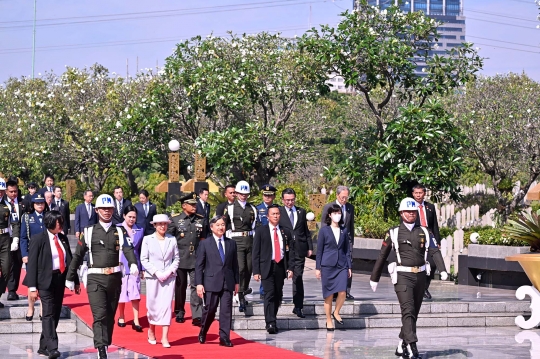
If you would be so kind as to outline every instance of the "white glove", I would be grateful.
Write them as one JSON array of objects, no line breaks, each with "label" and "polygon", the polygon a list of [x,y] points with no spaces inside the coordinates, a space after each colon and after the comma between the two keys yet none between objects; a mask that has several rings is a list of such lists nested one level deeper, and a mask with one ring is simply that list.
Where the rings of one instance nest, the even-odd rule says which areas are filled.
[{"label": "white glove", "polygon": [[446,271],[444,271],[440,273],[440,276],[441,280],[446,281],[448,279],[448,275]]},{"label": "white glove", "polygon": [[19,247],[19,238],[15,237],[14,236],[13,241],[11,245],[11,251],[17,251]]},{"label": "white glove", "polygon": [[75,285],[73,281],[66,280],[65,283],[65,287],[72,291],[75,289]]},{"label": "white glove", "polygon": [[87,287],[88,266],[87,266],[86,262],[82,262],[84,263],[80,266],[79,273],[79,275],[80,279],[85,287]]},{"label": "white glove", "polygon": [[139,274],[138,266],[135,264],[131,264],[130,267],[130,275],[136,276],[140,275]]},{"label": "white glove", "polygon": [[377,288],[378,282],[374,282],[370,280],[370,285],[373,291],[374,292],[375,292]]}]

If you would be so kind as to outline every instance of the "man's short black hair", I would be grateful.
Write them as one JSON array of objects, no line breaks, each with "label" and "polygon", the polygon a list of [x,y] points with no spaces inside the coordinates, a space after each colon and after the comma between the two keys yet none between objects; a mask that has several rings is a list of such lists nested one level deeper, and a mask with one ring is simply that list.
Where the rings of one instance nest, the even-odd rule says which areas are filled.
[{"label": "man's short black hair", "polygon": [[267,207],[267,210],[270,210],[272,208],[278,208],[278,210],[280,206],[274,203],[270,205]]},{"label": "man's short black hair", "polygon": [[87,192],[93,193],[93,191],[89,189],[88,189],[84,191],[83,195],[85,196],[89,193]]},{"label": "man's short black hair", "polygon": [[50,178],[51,179],[54,181],[55,181],[55,179],[53,175],[51,174],[47,174],[45,177],[45,181]]},{"label": "man's short black hair", "polygon": [[285,188],[282,192],[282,196],[280,197],[284,198],[284,195],[289,195],[291,194],[295,196],[296,198],[296,194],[294,190],[295,189],[289,188]]},{"label": "man's short black hair", "polygon": [[143,189],[139,191],[139,195],[142,194],[146,197],[148,198],[149,196],[149,192],[147,190]]},{"label": "man's short black hair", "polygon": [[56,189],[58,189],[62,190],[63,189],[59,186],[55,186],[54,185],[53,190],[55,193]]},{"label": "man's short black hair", "polygon": [[113,191],[117,191],[115,190],[120,189],[123,191],[123,190],[122,186],[118,186],[118,185],[114,187]]},{"label": "man's short black hair", "polygon": [[46,212],[44,216],[43,221],[44,224],[47,229],[52,230],[56,228],[56,225],[58,221],[61,227],[65,223],[62,215],[59,211],[55,210],[51,210],[51,211]]},{"label": "man's short black hair", "polygon": [[18,182],[13,180],[10,178],[6,183],[6,188],[11,187],[17,187],[18,189]]},{"label": "man's short black hair", "polygon": [[209,189],[205,187],[201,188],[200,188],[198,192],[199,195],[203,193],[205,191],[209,192]]},{"label": "man's short black hair", "polygon": [[224,189],[224,193],[226,192],[228,188],[236,189],[235,188],[237,187],[233,186],[235,185],[229,184],[225,186]]},{"label": "man's short black hair", "polygon": [[413,191],[419,189],[423,190],[423,192],[426,192],[426,187],[424,185],[420,184],[416,184],[412,189]]}]

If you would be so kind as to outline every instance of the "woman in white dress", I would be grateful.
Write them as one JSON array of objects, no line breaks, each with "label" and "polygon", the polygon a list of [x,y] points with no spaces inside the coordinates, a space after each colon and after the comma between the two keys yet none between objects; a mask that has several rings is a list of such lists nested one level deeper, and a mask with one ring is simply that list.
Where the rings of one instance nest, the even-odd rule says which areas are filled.
[{"label": "woman in white dress", "polygon": [[155,325],[163,326],[161,344],[166,348],[171,348],[168,339],[168,331],[172,315],[172,302],[175,286],[176,273],[179,263],[179,254],[175,237],[166,233],[168,225],[170,221],[167,215],[163,214],[154,215],[152,223],[156,229],[155,233],[144,237],[141,249],[141,263],[145,270],[147,305],[147,317],[150,324],[150,328],[148,332],[148,342],[153,345],[157,343],[156,338]]}]

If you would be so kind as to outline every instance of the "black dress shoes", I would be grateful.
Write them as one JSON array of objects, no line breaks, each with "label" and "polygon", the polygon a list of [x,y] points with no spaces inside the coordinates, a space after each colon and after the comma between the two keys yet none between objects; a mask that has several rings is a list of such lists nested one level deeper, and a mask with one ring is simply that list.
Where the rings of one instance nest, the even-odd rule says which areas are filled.
[{"label": "black dress shoes", "polygon": [[432,297],[429,291],[427,290],[429,289],[425,289],[424,298],[427,299],[432,299]]},{"label": "black dress shoes", "polygon": [[201,331],[200,332],[198,336],[198,340],[200,344],[204,344],[206,340],[206,334]]},{"label": "black dress shoes", "polygon": [[176,316],[175,321],[178,323],[184,323],[185,321],[184,317],[180,316]]},{"label": "black dress shoes", "polygon": [[267,332],[270,334],[277,334],[278,331],[276,325],[274,324],[268,324],[267,327]]},{"label": "black dress shoes", "polygon": [[37,353],[42,356],[47,356],[48,358],[49,354],[49,353],[47,349],[41,349],[41,348],[37,350]]},{"label": "black dress shoes", "polygon": [[98,359],[107,359],[107,347],[105,346],[100,346],[102,347],[98,347]]},{"label": "black dress shoes", "polygon": [[137,332],[143,332],[143,330],[142,326],[138,325],[137,325],[133,323],[132,325],[132,329],[136,331]]},{"label": "black dress shoes", "polygon": [[409,345],[411,349],[411,354],[410,359],[422,359],[422,358],[419,354],[416,344],[416,342],[412,342],[414,343],[410,343]]},{"label": "black dress shoes", "polygon": [[232,342],[228,339],[224,340],[220,338],[220,340],[219,345],[222,346],[229,347],[233,347],[233,346]]},{"label": "black dress shoes", "polygon": [[396,356],[404,358],[408,358],[410,357],[410,353],[408,349],[407,344],[402,340],[400,340],[400,342],[397,347],[395,353]]},{"label": "black dress shoes", "polygon": [[61,354],[58,350],[51,350],[49,353],[49,359],[53,359],[58,358],[62,355]]},{"label": "black dress shoes", "polygon": [[7,298],[8,302],[9,301],[19,300],[19,297],[17,293],[15,292],[9,292]]},{"label": "black dress shoes", "polygon": [[354,296],[353,297],[350,293],[346,293],[346,300],[353,300],[355,299]]},{"label": "black dress shoes", "polygon": [[249,304],[247,303],[249,302],[244,299],[240,299],[239,306],[239,312],[245,312],[247,304]]},{"label": "black dress shoes", "polygon": [[297,315],[297,316],[301,318],[305,318],[305,316],[301,308],[294,308],[292,312],[292,313]]},{"label": "black dress shoes", "polygon": [[201,318],[193,318],[192,321],[192,325],[195,326],[199,326],[200,328],[201,324]]},{"label": "black dress shoes", "polygon": [[243,293],[244,295],[248,295],[252,293],[253,291],[253,290],[251,287],[249,288],[245,291]]},{"label": "black dress shoes", "polygon": [[126,327],[126,323],[124,322],[120,322],[120,319],[118,319],[117,325],[122,328],[125,327]]}]

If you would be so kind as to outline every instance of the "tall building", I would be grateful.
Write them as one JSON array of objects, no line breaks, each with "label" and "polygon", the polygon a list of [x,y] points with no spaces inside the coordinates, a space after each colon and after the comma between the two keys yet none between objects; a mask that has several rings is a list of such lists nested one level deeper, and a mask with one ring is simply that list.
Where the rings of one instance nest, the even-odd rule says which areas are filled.
[{"label": "tall building", "polygon": [[[399,5],[403,12],[417,11],[421,11],[431,18],[443,23],[438,29],[440,35],[437,49],[430,52],[430,55],[437,54],[442,55],[446,54],[446,51],[459,46],[466,41],[466,36],[465,17],[463,14],[463,0],[368,0],[368,5],[376,6],[385,9],[392,5]],[[418,63],[418,72],[422,74],[423,63]],[[353,1],[355,7],[357,1]]]}]

